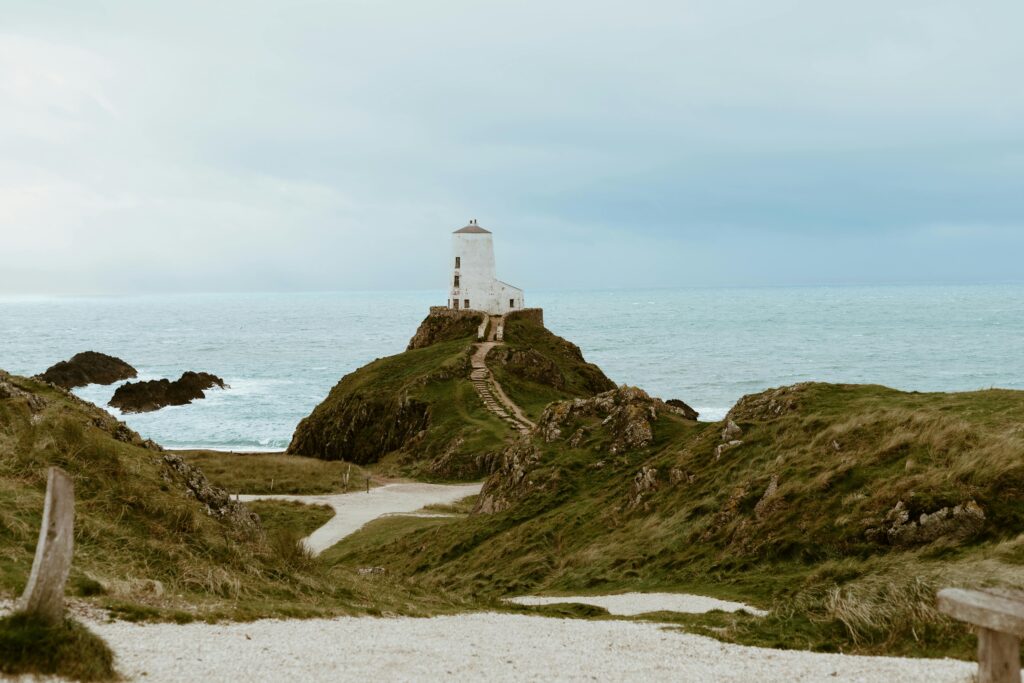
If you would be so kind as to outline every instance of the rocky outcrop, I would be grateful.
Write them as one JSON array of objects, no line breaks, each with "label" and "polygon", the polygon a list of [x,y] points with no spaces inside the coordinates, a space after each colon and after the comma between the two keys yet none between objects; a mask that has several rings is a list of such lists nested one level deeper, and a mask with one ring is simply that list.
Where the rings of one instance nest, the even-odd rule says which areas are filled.
[{"label": "rocky outcrop", "polygon": [[887,514],[882,526],[868,529],[865,534],[868,540],[904,547],[930,543],[941,538],[957,541],[961,541],[973,537],[982,530],[985,520],[984,510],[972,499],[952,507],[943,507],[930,513],[922,513],[914,519],[910,511],[903,501],[899,501]]},{"label": "rocky outcrop", "polygon": [[486,480],[474,510],[475,513],[495,513],[508,509],[518,498],[550,482],[535,482],[530,473],[541,460],[541,452],[528,437],[523,437],[512,444],[499,457],[495,472]]},{"label": "rocky outcrop", "polygon": [[118,408],[126,413],[137,413],[154,411],[170,405],[185,405],[199,399],[205,398],[205,391],[214,387],[223,389],[228,388],[223,379],[209,373],[186,371],[178,380],[172,381],[165,379],[140,382],[131,382],[118,387],[108,405]]},{"label": "rocky outcrop", "polygon": [[800,383],[794,385],[768,390],[760,393],[743,396],[728,413],[726,417],[727,422],[739,423],[772,420],[796,411],[800,405],[799,401],[804,390],[811,387],[814,383]]},{"label": "rocky outcrop", "polygon": [[137,371],[130,365],[118,358],[93,351],[88,351],[77,354],[67,361],[62,361],[50,367],[36,378],[69,389],[94,384],[108,385],[123,380],[137,377]]},{"label": "rocky outcrop", "polygon": [[635,508],[644,505],[646,508],[645,499],[659,489],[658,470],[652,467],[644,467],[635,474],[626,508]]},{"label": "rocky outcrop", "polygon": [[666,401],[666,405],[667,405],[678,410],[681,415],[687,419],[696,421],[699,416],[698,412],[683,401],[678,399],[670,399]]},{"label": "rocky outcrop", "polygon": [[[626,386],[586,399],[578,399],[553,403],[545,409],[538,422],[536,433],[548,443],[566,438],[566,431],[580,418],[600,418],[601,428],[607,438],[609,452],[613,454],[645,447],[653,441],[653,425],[659,410],[668,411],[663,401],[652,398],[641,389]],[[570,435],[575,436],[577,430],[571,430]]]},{"label": "rocky outcrop", "polygon": [[254,533],[260,530],[259,516],[252,512],[242,503],[232,499],[227,490],[211,485],[201,469],[186,463],[179,455],[165,454],[161,459],[165,467],[164,478],[169,484],[177,483],[184,486],[187,494],[203,504],[208,514],[228,522],[238,530]]},{"label": "rocky outcrop", "polygon": [[19,387],[11,381],[11,376],[4,371],[0,371],[0,400],[24,400],[32,414],[40,413],[47,405],[47,401],[41,396],[32,392],[24,390]]},{"label": "rocky outcrop", "polygon": [[475,338],[479,327],[483,321],[484,317],[482,313],[474,311],[458,311],[444,307],[432,307],[429,314],[422,322],[407,346],[407,351],[424,348],[440,342],[466,338],[471,337]]}]

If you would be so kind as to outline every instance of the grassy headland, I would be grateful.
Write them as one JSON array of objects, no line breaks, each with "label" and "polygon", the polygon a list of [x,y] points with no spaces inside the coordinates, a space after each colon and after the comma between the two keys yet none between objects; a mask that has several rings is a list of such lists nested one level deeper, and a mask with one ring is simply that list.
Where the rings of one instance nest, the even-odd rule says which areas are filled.
[{"label": "grassy headland", "polygon": [[[431,315],[422,323],[407,352],[375,361],[344,377],[319,406],[300,423],[287,452],[330,460],[344,458],[363,465],[384,461],[380,471],[429,479],[476,479],[490,472],[493,460],[513,436],[508,426],[485,408],[469,379],[471,357],[481,317],[477,314],[454,317]],[[550,333],[538,321],[511,318],[506,333],[507,345],[493,350],[495,372],[522,405],[536,408],[554,399],[588,396],[614,386],[596,367],[586,362],[576,347]]]},{"label": "grassy headland", "polygon": [[636,393],[618,392],[605,407],[550,406],[534,434],[506,450],[478,505],[495,512],[410,529],[403,535],[382,525],[346,540],[333,555],[348,562],[374,561],[423,585],[483,598],[542,591],[564,593],[646,590],[695,591],[743,600],[771,610],[769,618],[717,615],[677,619],[697,628],[743,642],[842,651],[970,656],[973,645],[966,628],[939,615],[934,608],[934,591],[944,586],[1024,585],[1024,392],[994,390],[960,394],[905,393],[877,386],[806,384],[747,397],[729,414],[736,427],[723,436],[724,424],[693,423]]}]

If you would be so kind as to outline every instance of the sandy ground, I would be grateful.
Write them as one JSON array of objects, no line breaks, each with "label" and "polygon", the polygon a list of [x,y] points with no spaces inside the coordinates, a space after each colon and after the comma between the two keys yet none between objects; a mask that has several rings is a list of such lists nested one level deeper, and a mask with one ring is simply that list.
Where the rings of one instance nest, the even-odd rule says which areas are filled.
[{"label": "sandy ground", "polygon": [[605,608],[613,615],[631,616],[661,611],[688,613],[704,613],[714,610],[730,612],[745,611],[756,616],[765,616],[767,612],[741,603],[721,600],[709,597],[685,594],[663,593],[626,593],[614,595],[586,596],[526,596],[509,598],[508,602],[524,605],[543,605],[563,603],[581,603]]},{"label": "sandy ground", "polygon": [[241,681],[444,680],[520,681],[525,680],[822,681],[894,682],[899,681],[969,682],[976,669],[973,664],[949,660],[916,660],[767,650],[727,644],[647,623],[571,620],[485,613],[418,619],[341,618],[328,620],[261,621],[243,624],[140,625],[125,622],[90,624],[116,651],[118,669],[132,680],[152,681],[229,680]]},{"label": "sandy ground", "polygon": [[440,485],[420,483],[390,484],[365,491],[339,494],[317,495],[240,495],[241,501],[266,500],[284,500],[329,506],[336,512],[334,517],[304,540],[312,552],[319,554],[377,517],[415,512],[428,505],[435,504],[449,504],[479,492],[483,484],[451,485]]}]

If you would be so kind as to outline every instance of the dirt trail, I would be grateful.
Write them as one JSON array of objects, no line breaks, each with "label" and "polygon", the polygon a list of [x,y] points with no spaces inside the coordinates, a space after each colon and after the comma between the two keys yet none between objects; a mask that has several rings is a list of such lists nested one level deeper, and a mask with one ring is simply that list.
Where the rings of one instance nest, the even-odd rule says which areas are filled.
[{"label": "dirt trail", "polygon": [[396,483],[369,489],[368,493],[364,491],[338,494],[316,495],[240,495],[240,500],[244,502],[259,500],[282,500],[329,506],[335,511],[335,516],[303,541],[312,552],[318,555],[369,522],[380,517],[414,512],[430,504],[449,504],[466,497],[478,494],[483,484],[441,485],[421,483]]},{"label": "dirt trail", "polygon": [[477,680],[500,681],[550,680],[739,681],[745,682],[836,681],[886,683],[899,681],[970,682],[978,667],[972,663],[950,660],[865,657],[738,646],[666,628],[663,624],[603,620],[591,621],[504,614],[478,613],[429,618],[356,618],[277,620],[224,624],[138,624],[126,622],[86,622],[115,650],[118,667],[128,679],[152,682],[191,680],[251,681]]},{"label": "dirt trail", "polygon": [[506,394],[500,384],[493,376],[486,363],[486,356],[495,347],[504,343],[495,340],[495,331],[503,323],[498,319],[491,319],[489,341],[478,343],[471,361],[472,368],[470,378],[479,396],[489,411],[508,423],[520,433],[528,433],[535,425],[525,414]]}]

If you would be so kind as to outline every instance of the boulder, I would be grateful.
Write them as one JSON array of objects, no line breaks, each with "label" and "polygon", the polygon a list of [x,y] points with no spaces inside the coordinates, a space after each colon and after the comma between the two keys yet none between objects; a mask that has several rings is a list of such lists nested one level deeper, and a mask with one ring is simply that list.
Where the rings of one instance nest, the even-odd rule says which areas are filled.
[{"label": "boulder", "polygon": [[657,399],[653,399],[641,389],[626,386],[585,399],[581,398],[551,404],[543,412],[537,426],[540,435],[548,444],[564,437],[564,430],[578,419],[588,417],[601,418],[601,430],[610,437],[609,450],[613,454],[645,447],[653,441],[652,423],[657,419],[658,410],[665,410],[665,404]]},{"label": "boulder", "polygon": [[126,383],[118,388],[109,402],[110,406],[118,408],[126,413],[152,412],[169,405],[185,405],[199,399],[205,398],[205,390],[215,387],[223,389],[229,388],[222,379],[210,373],[186,371],[178,380],[172,381],[166,379]]},{"label": "boulder", "polygon": [[137,371],[130,365],[118,358],[93,351],[88,351],[77,354],[67,361],[62,361],[50,367],[36,378],[67,389],[94,384],[108,385],[123,380],[137,377]]}]

